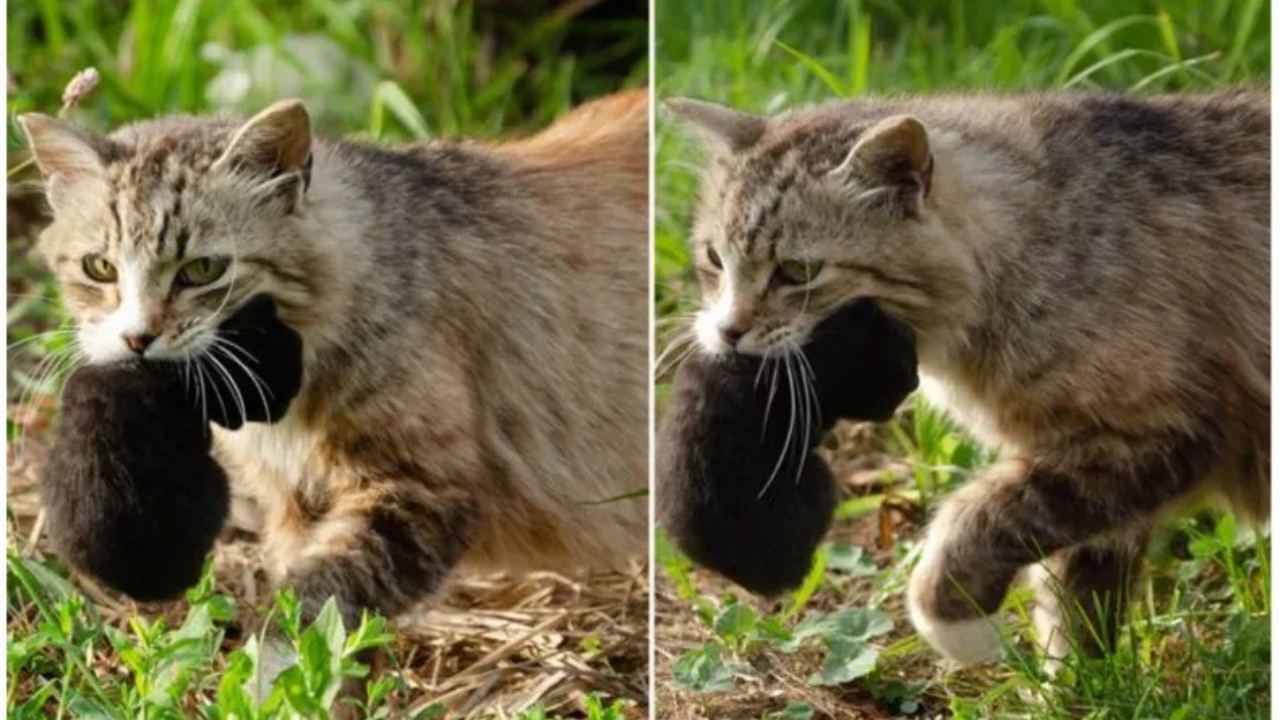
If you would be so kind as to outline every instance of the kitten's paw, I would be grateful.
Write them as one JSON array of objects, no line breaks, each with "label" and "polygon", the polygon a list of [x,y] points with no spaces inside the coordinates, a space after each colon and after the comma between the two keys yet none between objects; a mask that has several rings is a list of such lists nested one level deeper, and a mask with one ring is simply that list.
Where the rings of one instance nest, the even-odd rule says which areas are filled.
[{"label": "kitten's paw", "polygon": [[953,662],[963,666],[977,664],[998,659],[1002,656],[1003,647],[998,616],[994,615],[957,621],[949,621],[933,616],[915,602],[909,599],[908,606],[910,619],[918,634],[922,637],[937,651]]}]

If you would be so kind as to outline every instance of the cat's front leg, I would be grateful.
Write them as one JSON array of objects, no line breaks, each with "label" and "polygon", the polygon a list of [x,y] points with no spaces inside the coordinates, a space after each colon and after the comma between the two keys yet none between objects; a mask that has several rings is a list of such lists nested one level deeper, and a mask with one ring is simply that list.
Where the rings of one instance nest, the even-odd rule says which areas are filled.
[{"label": "cat's front leg", "polygon": [[334,492],[323,515],[313,520],[304,514],[286,520],[306,535],[299,554],[282,563],[287,568],[279,584],[292,589],[301,601],[304,614],[314,615],[329,597],[335,598],[348,629],[358,624],[363,610],[375,610],[386,616],[395,616],[433,595],[472,544],[478,523],[477,506],[469,494],[458,488],[430,488],[412,479],[363,482]]},{"label": "cat's front leg", "polygon": [[1221,453],[1221,435],[1209,427],[1198,431],[1181,430],[1140,440],[1107,438],[1095,446],[1076,445],[1061,457],[1028,458],[992,467],[944,501],[928,530],[920,562],[914,570],[908,586],[908,610],[917,630],[939,653],[966,665],[999,657],[1002,645],[995,614],[1011,582],[1021,569],[1059,551],[1144,524],[1160,508],[1185,493],[1214,467]]},{"label": "cat's front leg", "polygon": [[[273,503],[268,516],[265,543],[269,570],[277,584],[292,589],[300,600],[304,621],[312,620],[330,597],[334,598],[345,626],[351,631],[358,625],[365,609],[391,617],[405,611],[434,594],[473,543],[479,526],[478,506],[463,484],[437,482],[407,459],[386,470],[373,467],[337,470],[329,475],[331,481],[319,497],[296,492]],[[264,648],[259,696],[265,696],[274,677],[293,661],[277,637]],[[343,687],[342,698],[358,695],[357,687]]]}]

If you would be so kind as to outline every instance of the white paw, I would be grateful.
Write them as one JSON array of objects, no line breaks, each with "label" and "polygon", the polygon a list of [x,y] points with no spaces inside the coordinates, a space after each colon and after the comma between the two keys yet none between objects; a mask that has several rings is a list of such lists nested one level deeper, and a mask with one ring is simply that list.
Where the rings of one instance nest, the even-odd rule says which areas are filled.
[{"label": "white paw", "polygon": [[948,621],[933,617],[913,602],[908,602],[910,618],[916,630],[934,649],[947,658],[961,665],[972,665],[998,659],[1002,656],[1003,647],[998,616],[994,615],[959,621]]}]

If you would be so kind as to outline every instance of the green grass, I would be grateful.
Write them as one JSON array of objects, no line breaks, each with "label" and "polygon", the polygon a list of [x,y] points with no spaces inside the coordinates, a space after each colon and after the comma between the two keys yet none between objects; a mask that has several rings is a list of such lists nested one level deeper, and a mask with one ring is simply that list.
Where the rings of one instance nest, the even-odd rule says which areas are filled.
[{"label": "green grass", "polygon": [[[188,592],[181,617],[129,618],[124,630],[109,622],[53,565],[10,554],[8,558],[9,620],[7,664],[10,692],[6,716],[18,720],[55,717],[62,718],[181,720],[194,717],[212,720],[295,720],[327,717],[345,678],[365,679],[366,697],[358,703],[362,717],[425,720],[444,717],[445,707],[411,692],[399,675],[390,672],[374,678],[356,656],[370,650],[388,652],[394,637],[383,618],[366,616],[359,627],[346,631],[331,600],[309,626],[301,622],[299,605],[288,591],[277,594],[272,607],[263,610],[266,622],[287,641],[298,661],[273,683],[270,694],[259,704],[251,695],[262,638],[255,634],[226,654],[222,645],[235,620],[234,599],[215,592],[211,563],[200,584]],[[623,720],[622,706],[591,695],[584,701],[588,720]],[[517,716],[517,720],[550,720],[545,712],[536,707]]]},{"label": "green grass", "polygon": [[[873,705],[890,716],[1132,718],[1269,717],[1269,563],[1267,538],[1238,537],[1230,516],[1186,521],[1154,541],[1149,568],[1120,648],[1105,660],[1075,661],[1061,678],[1047,683],[1016,626],[1009,663],[951,674],[939,672],[901,610],[901,594],[918,549],[909,530],[887,550],[856,544],[878,517],[905,508],[917,523],[937,498],[992,458],[919,400],[896,421],[878,430],[878,445],[909,468],[897,484],[847,495],[838,512],[832,541],[819,552],[808,583],[777,607],[762,611],[724,594],[726,586],[697,571],[663,541],[658,565],[683,614],[700,643],[681,645],[659,682],[682,707],[700,704],[737,716],[804,718]],[[1265,83],[1269,76],[1269,6],[1257,0],[1012,0],[1007,2],[871,0],[729,0],[719,3],[661,3],[657,11],[655,84],[658,98],[692,95],[764,114],[844,96],[951,91],[1089,88],[1154,92],[1208,89],[1239,83]],[[698,307],[698,293],[685,242],[703,156],[695,138],[659,113],[654,299],[660,321],[659,348],[680,323],[673,319]],[[841,613],[872,617],[887,634],[847,634],[831,620]],[[1025,619],[1030,606],[1026,591],[1012,593],[1005,609]]]},{"label": "green grass", "polygon": [[[236,0],[36,0],[9,4],[7,32],[11,116],[27,111],[57,112],[66,82],[90,65],[101,72],[102,85],[70,114],[75,121],[98,130],[165,113],[254,112],[282,95],[303,97],[321,134],[399,142],[431,137],[492,137],[532,131],[584,99],[648,82],[647,21],[583,18],[583,5],[558,0],[473,4],[416,0],[287,0],[271,3]],[[299,651],[300,663],[276,684],[276,693],[264,708],[249,708],[243,691],[256,651],[238,635],[248,618],[232,618],[231,600],[207,582],[189,595],[189,605],[155,614],[104,618],[102,609],[71,585],[61,564],[32,555],[25,546],[32,517],[17,518],[11,509],[8,547],[8,715],[20,718],[271,718],[324,717],[316,708],[332,696],[342,675],[364,672],[354,658],[357,648],[376,645],[395,659],[381,619],[345,634],[324,616],[311,629],[300,628],[286,596],[270,599],[257,612],[284,630]],[[10,358],[8,437],[24,440],[15,452],[37,454],[54,415],[66,335],[48,332],[67,326],[53,281],[30,252],[40,212],[35,173],[28,168],[11,177],[7,332]],[[393,673],[371,684],[369,717],[439,717],[443,713]],[[595,720],[619,720],[623,703],[590,696],[584,702],[584,715]],[[7,123],[10,169],[26,157],[16,125]],[[536,707],[520,716],[524,720],[551,717]]]}]

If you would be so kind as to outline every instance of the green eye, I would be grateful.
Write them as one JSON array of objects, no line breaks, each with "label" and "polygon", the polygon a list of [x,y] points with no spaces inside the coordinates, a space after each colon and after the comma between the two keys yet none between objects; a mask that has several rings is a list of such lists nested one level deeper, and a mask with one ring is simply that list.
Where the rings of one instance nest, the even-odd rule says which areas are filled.
[{"label": "green eye", "polygon": [[229,259],[217,257],[206,257],[193,260],[182,266],[177,275],[177,282],[183,286],[194,287],[207,285],[219,279],[226,271],[230,263]]},{"label": "green eye", "polygon": [[712,266],[718,270],[723,269],[722,261],[719,255],[712,246],[708,244],[707,249],[708,260]]},{"label": "green eye", "polygon": [[113,263],[100,254],[90,254],[83,258],[82,265],[84,272],[93,280],[98,282],[107,283],[115,282],[117,279],[117,270]]},{"label": "green eye", "polygon": [[823,262],[818,260],[785,260],[778,264],[777,272],[779,280],[785,284],[800,285],[812,282],[822,270]]}]

